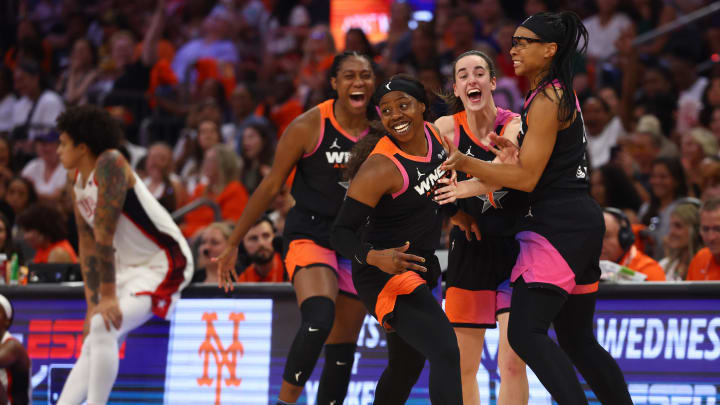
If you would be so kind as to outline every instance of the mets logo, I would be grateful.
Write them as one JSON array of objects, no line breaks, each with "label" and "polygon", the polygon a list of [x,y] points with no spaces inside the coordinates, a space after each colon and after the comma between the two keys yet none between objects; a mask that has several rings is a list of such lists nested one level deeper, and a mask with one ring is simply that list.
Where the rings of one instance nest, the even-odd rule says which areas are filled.
[{"label": "mets logo", "polygon": [[[199,386],[205,385],[210,386],[215,382],[215,405],[220,405],[222,386],[222,381],[223,367],[227,368],[230,377],[224,379],[225,386],[239,386],[242,380],[236,376],[236,369],[238,357],[242,357],[244,353],[244,349],[242,344],[239,339],[239,325],[241,321],[245,321],[245,317],[244,313],[230,313],[229,320],[233,322],[233,335],[231,344],[226,348],[223,347],[223,343],[214,326],[213,322],[218,319],[216,312],[204,312],[202,320],[206,322],[206,335],[205,339],[201,344],[198,350],[199,356],[204,357],[202,377],[196,379]],[[211,355],[215,363],[217,375],[213,378],[209,376],[208,372]]]}]

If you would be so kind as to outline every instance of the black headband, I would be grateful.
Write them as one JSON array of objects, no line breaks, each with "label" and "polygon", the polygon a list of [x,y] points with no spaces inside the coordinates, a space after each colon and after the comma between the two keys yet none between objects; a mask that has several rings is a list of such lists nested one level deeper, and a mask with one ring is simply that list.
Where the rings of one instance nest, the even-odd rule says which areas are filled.
[{"label": "black headband", "polygon": [[403,78],[395,78],[384,83],[377,88],[372,99],[374,104],[378,105],[383,96],[392,91],[401,91],[406,93],[427,106],[427,103],[425,91],[422,85]]},{"label": "black headband", "polygon": [[541,13],[530,16],[519,25],[535,33],[542,41],[560,43],[562,40],[562,33],[555,30],[550,23],[545,13]]}]

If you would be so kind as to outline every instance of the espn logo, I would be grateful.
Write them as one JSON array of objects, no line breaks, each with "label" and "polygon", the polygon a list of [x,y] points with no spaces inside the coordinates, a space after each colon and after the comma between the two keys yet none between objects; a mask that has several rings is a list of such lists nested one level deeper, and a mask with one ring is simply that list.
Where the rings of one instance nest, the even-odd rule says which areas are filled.
[{"label": "espn logo", "polygon": [[[65,359],[78,358],[81,352],[83,340],[82,334],[83,330],[84,319],[61,319],[57,320],[43,319],[34,319],[30,321],[28,329],[27,346],[28,355],[32,359]],[[124,358],[125,350],[125,343],[124,341],[119,351],[120,360]]]}]

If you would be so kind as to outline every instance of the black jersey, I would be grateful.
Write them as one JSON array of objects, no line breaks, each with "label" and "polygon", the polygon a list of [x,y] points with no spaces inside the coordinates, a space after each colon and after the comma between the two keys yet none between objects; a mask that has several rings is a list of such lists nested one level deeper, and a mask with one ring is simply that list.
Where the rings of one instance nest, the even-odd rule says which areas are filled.
[{"label": "black jersey", "polygon": [[303,156],[298,162],[292,186],[291,193],[296,202],[296,206],[305,211],[325,217],[335,218],[342,203],[348,183],[343,180],[343,171],[349,159],[351,149],[358,139],[349,134],[341,128],[335,118],[333,110],[334,100],[330,99],[317,106],[321,115],[321,126],[318,141],[313,151]]},{"label": "black jersey", "polygon": [[330,228],[342,204],[348,184],[343,177],[343,171],[349,159],[351,149],[358,140],[342,129],[335,118],[333,109],[334,100],[330,99],[318,105],[321,116],[321,127],[317,143],[313,151],[304,155],[297,164],[291,191],[296,203],[289,213],[286,222],[284,235],[286,242],[301,238],[309,238],[330,249],[329,238]]},{"label": "black jersey", "polygon": [[[460,209],[474,217],[483,236],[499,236],[512,233],[518,211],[524,209],[527,205],[527,193],[507,188],[503,188],[492,193],[458,200],[457,204]],[[494,161],[495,155],[487,146],[482,144],[477,136],[473,134],[468,124],[466,111],[462,111],[453,115],[455,138],[455,143],[459,151],[471,157],[486,161]],[[502,136],[507,125],[518,115],[510,111],[498,108],[495,124],[495,132]],[[466,180],[473,177],[458,171],[458,181]]]},{"label": "black jersey", "polygon": [[425,133],[429,150],[425,157],[413,156],[403,152],[387,135],[380,140],[370,155],[381,154],[392,160],[402,174],[404,181],[403,189],[391,195],[384,195],[377,204],[370,218],[366,233],[366,240],[378,248],[391,248],[403,245],[406,241],[410,241],[410,251],[432,253],[438,245],[443,218],[438,213],[440,206],[433,198],[434,192],[439,186],[438,180],[449,173],[439,167],[447,156],[438,135],[430,125],[425,123]]},{"label": "black jersey", "polygon": [[[589,190],[588,163],[586,152],[587,142],[584,124],[582,115],[577,97],[575,97],[576,103],[576,117],[568,128],[558,131],[556,141],[547,164],[535,188],[530,194],[530,203],[536,201],[541,197],[546,198],[555,196],[562,197],[562,193],[576,191]],[[539,90],[535,90],[527,97],[521,113],[522,129],[518,137],[520,145],[528,128],[527,119],[531,104]]]}]

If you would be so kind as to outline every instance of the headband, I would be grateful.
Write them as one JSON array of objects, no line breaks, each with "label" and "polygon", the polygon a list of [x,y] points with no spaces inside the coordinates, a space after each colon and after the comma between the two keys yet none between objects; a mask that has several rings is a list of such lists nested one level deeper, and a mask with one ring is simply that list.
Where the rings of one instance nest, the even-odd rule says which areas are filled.
[{"label": "headband", "polygon": [[530,16],[519,25],[535,33],[542,41],[559,43],[563,40],[563,35],[561,32],[557,32],[550,23],[550,20],[545,12]]},{"label": "headband", "polygon": [[1,294],[0,295],[0,306],[4,309],[6,316],[8,319],[12,319],[12,307],[9,301],[6,297]]},{"label": "headband", "polygon": [[403,78],[394,78],[379,86],[375,92],[372,99],[374,104],[378,105],[383,96],[392,91],[402,91],[413,97],[423,104],[428,105],[425,90],[422,85]]}]

